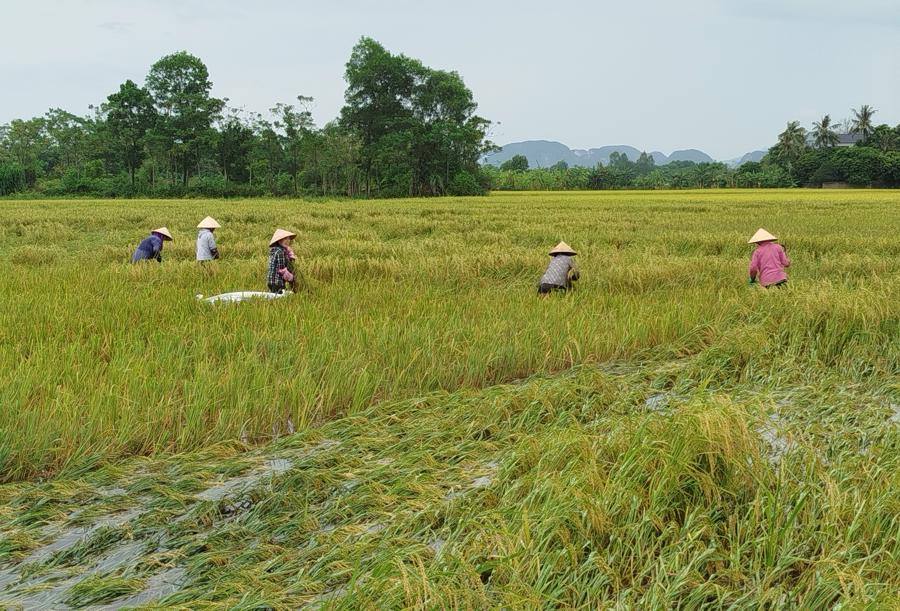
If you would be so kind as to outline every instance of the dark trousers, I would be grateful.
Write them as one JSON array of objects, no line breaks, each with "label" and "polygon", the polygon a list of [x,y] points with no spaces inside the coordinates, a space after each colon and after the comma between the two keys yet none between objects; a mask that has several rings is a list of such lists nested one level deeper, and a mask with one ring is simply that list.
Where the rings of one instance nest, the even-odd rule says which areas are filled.
[{"label": "dark trousers", "polygon": [[545,294],[549,294],[555,292],[565,292],[568,290],[567,287],[553,284],[541,283],[538,288],[538,294],[544,295]]},{"label": "dark trousers", "polygon": [[768,289],[771,288],[782,288],[786,287],[787,283],[787,280],[783,280],[776,283],[769,285],[768,285],[764,287]]}]

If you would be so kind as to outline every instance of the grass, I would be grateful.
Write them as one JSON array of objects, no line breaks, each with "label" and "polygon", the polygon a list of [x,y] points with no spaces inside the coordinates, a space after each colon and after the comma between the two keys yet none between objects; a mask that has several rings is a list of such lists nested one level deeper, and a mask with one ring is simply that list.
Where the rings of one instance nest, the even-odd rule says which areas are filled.
[{"label": "grass", "polygon": [[[161,592],[151,589],[144,601],[172,608],[292,608],[321,604],[331,608],[598,608],[777,608],[890,607],[898,602],[900,423],[890,421],[897,382],[846,386],[826,381],[779,390],[737,381],[705,390],[698,383],[698,362],[690,358],[663,364],[580,366],[564,374],[476,391],[440,392],[370,408],[248,453],[229,443],[182,455],[119,461],[79,477],[6,485],[0,493],[0,511],[18,520],[1,520],[2,548],[18,579],[5,593],[6,601],[27,601],[27,586],[43,575],[42,603],[120,601],[177,570],[177,588]],[[65,527],[99,522],[116,524],[89,530],[83,539],[35,564],[27,564],[33,553]],[[108,560],[115,550],[137,545],[140,551],[116,564]]]},{"label": "grass", "polygon": [[[900,375],[900,194],[888,191],[712,191],[662,193],[508,194],[468,200],[308,203],[292,201],[6,202],[0,205],[0,366],[6,374],[0,393],[0,510],[0,604],[53,607],[97,605],[220,608],[374,607],[753,608],[894,607],[900,587]],[[193,295],[263,288],[267,239],[276,225],[296,229],[307,292],[282,301],[210,308]],[[746,288],[747,237],[761,225],[783,237],[794,263],[789,289],[769,292]],[[572,296],[539,300],[533,293],[549,248],[561,238],[577,247],[584,280]],[[218,237],[225,259],[205,268],[191,261],[195,223],[209,213],[225,225]],[[160,265],[124,263],[144,229],[163,224],[177,232]]]},{"label": "grass", "polygon": [[[4,202],[0,207],[0,295],[0,369],[8,373],[0,392],[0,479],[13,480],[89,466],[117,456],[187,450],[235,437],[264,442],[289,416],[299,429],[387,400],[408,398],[432,391],[482,387],[578,364],[654,354],[662,357],[720,350],[710,375],[749,375],[740,359],[748,349],[777,351],[758,375],[785,375],[771,365],[798,357],[861,374],[896,372],[897,307],[900,218],[897,192],[730,192],[513,194],[472,200],[309,203],[293,201]],[[277,225],[298,230],[300,263],[310,292],[289,301],[215,308],[196,302],[193,295],[263,288],[268,238]],[[774,296],[746,290],[747,236],[761,224],[782,235],[796,261],[789,294]],[[562,237],[577,247],[586,278],[572,298],[549,302],[534,298],[534,286],[546,263],[546,250]],[[205,268],[192,261],[196,221],[209,212],[224,224],[218,237],[225,259]],[[163,265],[125,263],[146,229],[165,224],[176,233],[176,241],[166,246]],[[784,372],[804,376],[804,370],[789,366]]]}]

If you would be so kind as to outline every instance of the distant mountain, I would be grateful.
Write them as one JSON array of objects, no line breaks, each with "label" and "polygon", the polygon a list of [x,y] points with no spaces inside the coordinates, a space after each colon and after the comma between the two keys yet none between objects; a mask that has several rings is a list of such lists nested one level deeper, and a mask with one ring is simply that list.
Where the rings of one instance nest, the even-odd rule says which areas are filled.
[{"label": "distant mountain", "polygon": [[[531,168],[548,168],[563,160],[570,166],[594,167],[599,163],[608,165],[610,155],[614,152],[625,154],[632,161],[636,160],[642,152],[638,149],[628,145],[614,145],[588,149],[571,149],[559,142],[542,140],[508,143],[499,150],[484,157],[481,163],[498,166],[516,155],[525,155]],[[691,161],[697,163],[715,161],[709,155],[697,149],[676,150],[669,155],[656,151],[649,153],[657,165],[665,165],[674,161]],[[757,161],[756,155],[762,156],[763,151],[755,151],[744,156],[736,165],[749,160]]]},{"label": "distant mountain", "polygon": [[740,166],[748,162],[758,162],[762,160],[767,151],[757,150],[745,154],[741,157],[725,161],[724,163],[730,167],[735,168]]},{"label": "distant mountain", "polygon": [[710,162],[714,162],[714,159],[702,151],[695,149],[687,149],[685,150],[678,150],[673,152],[669,157],[667,162],[680,161],[690,161],[695,163]]}]

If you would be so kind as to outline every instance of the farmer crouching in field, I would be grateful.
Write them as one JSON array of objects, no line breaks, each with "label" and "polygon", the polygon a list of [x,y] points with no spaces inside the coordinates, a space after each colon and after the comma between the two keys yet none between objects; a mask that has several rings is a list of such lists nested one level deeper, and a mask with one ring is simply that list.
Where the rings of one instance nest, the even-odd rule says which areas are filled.
[{"label": "farmer crouching in field", "polygon": [[277,228],[270,242],[270,253],[267,277],[267,284],[270,291],[274,293],[282,293],[288,284],[294,289],[294,260],[297,258],[289,246],[296,234]]},{"label": "farmer crouching in field", "polygon": [[220,257],[215,239],[213,234],[215,230],[221,227],[219,223],[211,217],[207,215],[197,226],[199,230],[196,243],[196,259],[201,262],[214,260]]},{"label": "farmer crouching in field", "polygon": [[550,251],[551,260],[539,283],[538,294],[545,295],[557,291],[566,291],[573,288],[572,282],[578,280],[580,274],[573,258],[577,254],[568,244],[561,242]]},{"label": "farmer crouching in field", "polygon": [[749,284],[752,285],[757,282],[763,287],[768,288],[773,286],[782,287],[786,285],[788,279],[784,269],[790,266],[790,261],[783,247],[776,243],[777,238],[764,229],[760,228],[748,243],[757,245],[752,254],[749,269]]},{"label": "farmer crouching in field", "polygon": [[152,230],[151,235],[142,240],[132,256],[132,263],[144,260],[154,259],[161,263],[162,261],[161,253],[163,248],[163,242],[173,240],[172,235],[166,227],[162,227]]}]

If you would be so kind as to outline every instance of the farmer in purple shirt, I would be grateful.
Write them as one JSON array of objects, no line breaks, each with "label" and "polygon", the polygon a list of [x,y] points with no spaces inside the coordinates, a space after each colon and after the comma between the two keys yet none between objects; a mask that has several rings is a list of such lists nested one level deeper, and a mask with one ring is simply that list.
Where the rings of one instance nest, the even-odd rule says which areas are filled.
[{"label": "farmer in purple shirt", "polygon": [[749,269],[749,281],[751,285],[757,282],[763,287],[768,288],[773,286],[782,287],[787,284],[787,276],[784,270],[791,264],[783,247],[776,243],[777,238],[764,229],[760,228],[748,243],[757,245],[751,257]]},{"label": "farmer in purple shirt", "polygon": [[162,227],[152,230],[151,235],[142,240],[132,256],[132,263],[144,260],[156,259],[158,262],[162,262],[161,252],[163,248],[163,242],[173,240],[172,235],[166,227]]}]

